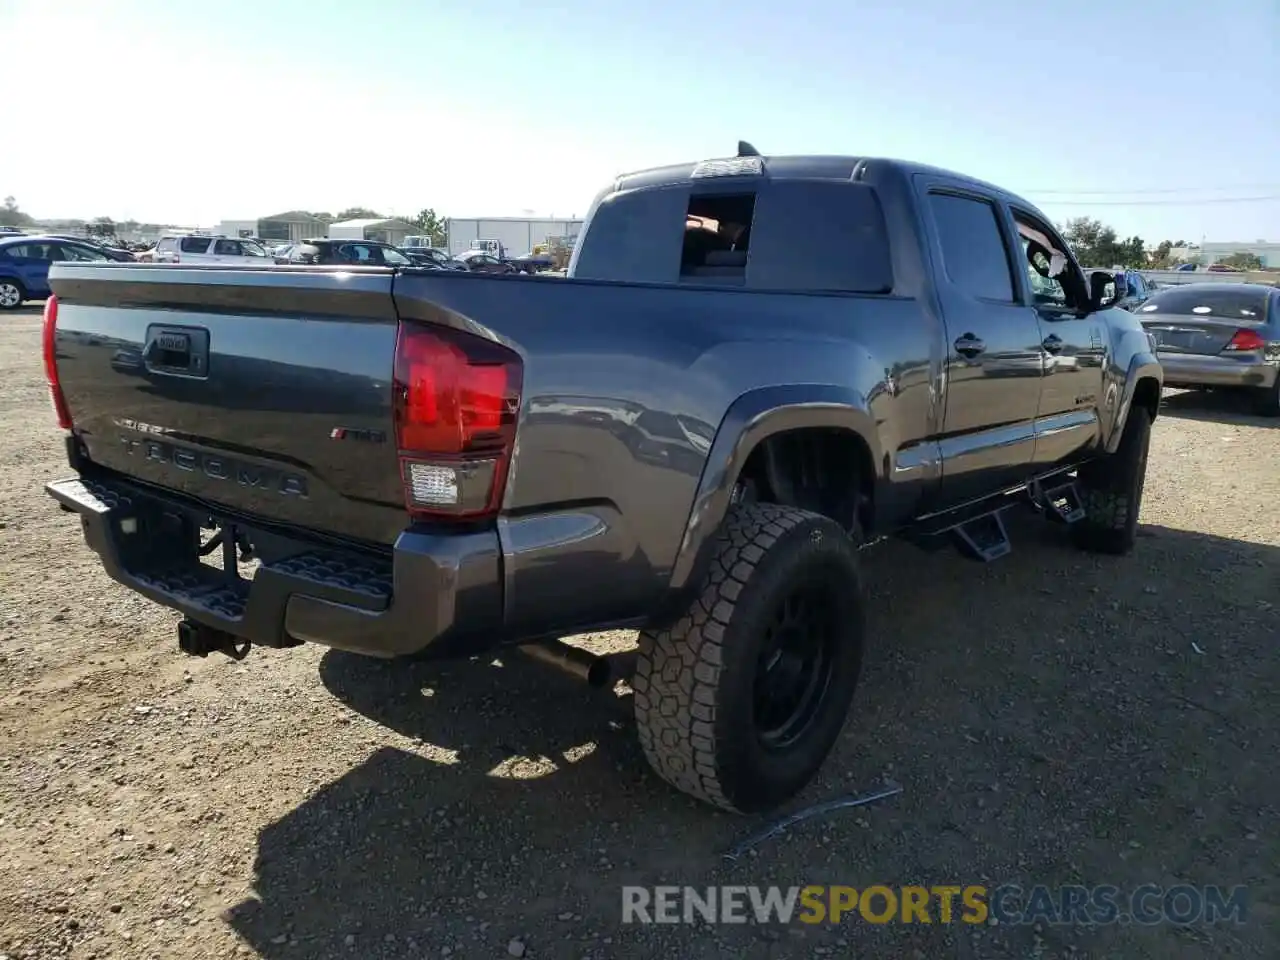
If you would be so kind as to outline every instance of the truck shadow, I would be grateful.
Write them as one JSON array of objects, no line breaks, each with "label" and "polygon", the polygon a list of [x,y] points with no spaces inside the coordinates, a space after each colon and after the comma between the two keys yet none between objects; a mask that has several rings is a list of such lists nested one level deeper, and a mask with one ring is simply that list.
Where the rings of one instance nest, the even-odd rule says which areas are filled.
[{"label": "truck shadow", "polygon": [[[537,957],[653,955],[658,931],[619,925],[623,884],[812,883],[980,882],[973,878],[1052,884],[1087,876],[1129,887],[1193,869],[1215,883],[1265,875],[1276,847],[1245,841],[1224,826],[1247,808],[1259,823],[1276,815],[1268,764],[1280,737],[1259,708],[1280,684],[1274,646],[1275,569],[1280,569],[1280,548],[1148,526],[1134,558],[1101,558],[1074,553],[1056,527],[1013,519],[1016,561],[985,565],[888,543],[867,564],[873,647],[845,735],[816,782],[791,808],[873,788],[889,776],[906,791],[883,804],[814,821],[759,847],[759,858],[728,865],[720,854],[765,821],[718,814],[669,789],[648,772],[631,729],[629,697],[586,687],[514,652],[489,661],[384,663],[330,651],[322,660],[321,679],[338,700],[382,729],[369,758],[260,831],[252,896],[225,915],[238,935],[264,958],[393,957],[504,955],[508,940],[520,937]],[[785,956],[848,942],[881,955],[970,956],[969,931],[951,927],[845,925],[776,935],[750,924],[716,931],[665,927],[662,952],[672,956]],[[1169,924],[1158,928],[1006,930],[1011,955],[1072,944],[1137,957],[1195,957]],[[1256,925],[1222,934],[1229,938],[1270,936]],[[1205,829],[1187,830],[1192,812]]]},{"label": "truck shadow", "polygon": [[1280,418],[1260,416],[1254,412],[1249,396],[1242,391],[1229,390],[1186,390],[1174,393],[1166,393],[1162,400],[1160,411],[1161,415],[1206,422],[1216,422],[1259,427],[1280,428]]}]

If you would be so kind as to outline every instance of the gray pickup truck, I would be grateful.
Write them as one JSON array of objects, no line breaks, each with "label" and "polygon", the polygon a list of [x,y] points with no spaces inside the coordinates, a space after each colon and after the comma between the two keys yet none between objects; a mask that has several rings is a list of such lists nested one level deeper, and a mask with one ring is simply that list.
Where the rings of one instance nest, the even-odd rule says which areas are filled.
[{"label": "gray pickup truck", "polygon": [[887,535],[956,545],[986,561],[1009,551],[1003,511],[1022,503],[1059,522],[1081,548],[1120,555],[1132,547],[1163,371],[1137,318],[1105,302],[1106,275],[1087,279],[1048,219],[1022,199],[978,180],[907,162],[850,157],[763,157],[744,143],[736,156],[622,175],[595,199],[566,278],[488,276],[416,269],[303,267],[261,269],[113,264],[54,264],[44,338],[47,375],[74,476],[48,484],[49,494],[81,519],[87,541],[116,581],[181,613],[180,648],[197,655],[312,642],[372,656],[470,656],[510,644],[598,680],[600,664],[558,638],[604,628],[640,629],[633,707],[643,751],[663,779],[706,802],[739,812],[772,808],[806,785],[826,758],[850,707],[865,642],[859,552]]}]

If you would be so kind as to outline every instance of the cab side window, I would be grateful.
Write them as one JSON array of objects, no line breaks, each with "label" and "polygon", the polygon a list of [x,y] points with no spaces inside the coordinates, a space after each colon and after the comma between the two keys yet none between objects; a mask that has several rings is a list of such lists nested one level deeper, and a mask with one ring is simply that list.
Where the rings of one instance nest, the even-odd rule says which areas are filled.
[{"label": "cab side window", "polygon": [[1073,313],[1088,309],[1089,293],[1082,274],[1071,258],[1066,244],[1052,228],[1030,215],[1015,209],[1013,215],[1018,232],[1023,255],[1023,263],[1034,305]]},{"label": "cab side window", "polygon": [[1053,305],[1066,307],[1066,294],[1059,280],[1051,274],[1053,264],[1051,252],[1035,240],[1024,235],[1020,238],[1030,289],[1034,302],[1038,305]]}]

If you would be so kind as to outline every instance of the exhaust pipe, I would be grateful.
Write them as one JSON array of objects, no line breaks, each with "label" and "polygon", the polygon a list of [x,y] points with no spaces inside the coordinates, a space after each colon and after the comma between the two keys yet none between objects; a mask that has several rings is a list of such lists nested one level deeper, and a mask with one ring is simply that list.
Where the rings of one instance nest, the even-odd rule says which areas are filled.
[{"label": "exhaust pipe", "polygon": [[186,654],[203,658],[214,652],[222,653],[236,660],[242,660],[249,652],[251,645],[248,640],[241,640],[227,633],[188,619],[184,619],[178,623],[178,644],[181,651]]},{"label": "exhaust pipe", "polygon": [[556,668],[567,674],[585,682],[593,688],[601,688],[609,682],[612,672],[608,659],[557,640],[519,645],[518,649],[532,659]]}]

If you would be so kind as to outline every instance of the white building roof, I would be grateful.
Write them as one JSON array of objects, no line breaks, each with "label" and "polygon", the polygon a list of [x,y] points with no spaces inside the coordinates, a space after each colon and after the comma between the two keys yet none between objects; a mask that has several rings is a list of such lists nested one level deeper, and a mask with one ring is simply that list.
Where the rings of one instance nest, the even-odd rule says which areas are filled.
[{"label": "white building roof", "polygon": [[398,218],[378,218],[374,219],[356,219],[334,223],[329,226],[357,229],[364,229],[394,226],[416,229],[414,225]]},{"label": "white building roof", "polygon": [[489,222],[493,221],[500,222],[541,223],[545,222],[566,223],[581,223],[583,219],[579,217],[531,216],[522,216],[518,217],[506,216],[481,216],[477,217],[451,217],[447,219],[464,222],[479,221]]}]

